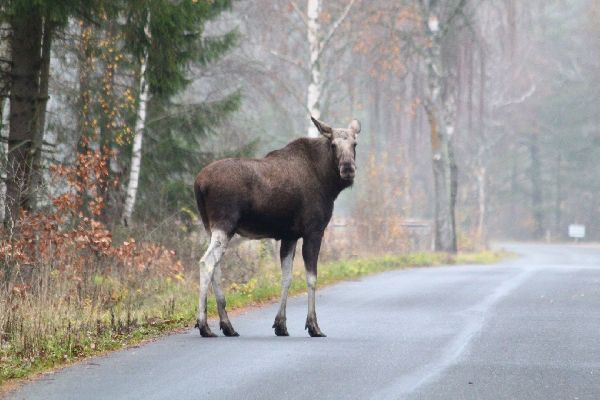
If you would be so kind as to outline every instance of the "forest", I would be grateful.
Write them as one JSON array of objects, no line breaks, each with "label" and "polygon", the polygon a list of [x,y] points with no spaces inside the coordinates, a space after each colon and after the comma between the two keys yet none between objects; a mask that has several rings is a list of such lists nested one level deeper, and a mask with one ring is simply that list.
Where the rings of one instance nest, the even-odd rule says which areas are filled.
[{"label": "forest", "polygon": [[[368,268],[365,257],[402,257],[416,264],[436,262],[469,252],[484,252],[492,240],[568,241],[568,224],[584,224],[588,240],[600,240],[600,23],[600,1],[596,0],[201,0],[1,0],[0,13],[0,379],[23,376],[46,365],[120,346],[123,340],[134,341],[149,333],[189,324],[197,306],[197,264],[208,242],[194,201],[193,182],[199,171],[214,160],[230,157],[261,157],[297,138],[319,136],[309,116],[343,128],[355,117],[363,124],[357,149],[357,175],[353,187],[339,196],[320,259],[335,266],[328,274],[353,274],[338,271],[340,260],[358,260],[355,269]],[[243,243],[228,252],[224,278],[235,302],[258,292],[264,281],[278,282],[276,243],[264,240]]]}]

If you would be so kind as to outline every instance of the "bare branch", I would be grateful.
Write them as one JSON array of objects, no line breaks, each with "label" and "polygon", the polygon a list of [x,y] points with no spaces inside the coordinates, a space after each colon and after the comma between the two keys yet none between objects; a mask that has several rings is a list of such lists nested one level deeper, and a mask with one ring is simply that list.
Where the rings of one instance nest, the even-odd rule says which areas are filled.
[{"label": "bare branch", "polygon": [[291,58],[276,51],[271,49],[269,52],[276,57],[299,68],[306,72],[306,66],[301,62],[297,60]]},{"label": "bare branch", "polygon": [[496,106],[499,108],[501,108],[513,105],[520,104],[524,102],[535,93],[536,89],[537,89],[535,84],[533,84],[529,90],[521,96],[518,98],[507,101]]},{"label": "bare branch", "polygon": [[306,27],[308,27],[308,19],[306,15],[302,12],[294,0],[290,0],[290,3],[295,11],[299,15]]},{"label": "bare branch", "polygon": [[[460,15],[464,15],[464,11],[463,10],[466,4],[466,0],[460,0],[458,4],[456,6],[453,11],[445,22],[446,27],[450,27],[454,19],[455,18]],[[447,33],[448,28],[444,29]]]},{"label": "bare branch", "polygon": [[334,23],[322,42],[319,51],[319,58],[321,54],[326,47],[328,43],[334,35],[341,24],[346,18],[350,10],[353,6],[356,0],[350,0],[350,1],[342,13],[339,17]]}]

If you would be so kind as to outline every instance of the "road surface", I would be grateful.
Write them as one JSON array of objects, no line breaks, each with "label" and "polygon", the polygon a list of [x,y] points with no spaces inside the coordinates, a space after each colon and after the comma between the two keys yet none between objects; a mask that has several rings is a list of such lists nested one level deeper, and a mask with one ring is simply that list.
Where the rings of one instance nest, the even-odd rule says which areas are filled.
[{"label": "road surface", "polygon": [[411,269],[385,273],[323,289],[318,293],[317,308],[320,325],[328,338],[309,338],[303,329],[306,309],[305,295],[291,299],[288,310],[288,328],[292,337],[274,337],[271,327],[276,310],[275,304],[234,317],[232,322],[242,337],[235,338],[202,339],[196,331],[171,336],[141,347],[121,351],[67,368],[24,385],[10,395],[9,399],[144,399],[262,399],[600,399],[600,249],[582,247],[535,245],[512,245],[508,248],[523,256],[491,266],[457,266]]}]

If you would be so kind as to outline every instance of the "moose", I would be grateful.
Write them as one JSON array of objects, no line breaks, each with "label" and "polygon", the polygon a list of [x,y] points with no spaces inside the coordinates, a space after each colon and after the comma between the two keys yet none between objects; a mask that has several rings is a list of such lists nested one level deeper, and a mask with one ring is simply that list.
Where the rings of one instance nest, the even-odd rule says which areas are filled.
[{"label": "moose", "polygon": [[225,336],[238,336],[227,315],[225,296],[220,286],[221,274],[219,263],[226,247],[234,234],[253,239],[270,238],[281,241],[280,256],[282,275],[281,301],[273,326],[276,336],[289,336],[286,324],[286,305],[297,241],[303,238],[302,255],[304,260],[308,293],[308,312],[305,326],[311,337],[326,337],[318,326],[315,305],[315,294],[317,278],[317,263],[324,231],[331,218],[335,200],[341,191],[353,184],[356,168],[355,160],[357,139],[361,126],[358,120],[353,120],[347,128],[333,128],[312,117],[310,118],[322,136],[315,138],[301,138],[293,141],[283,148],[269,153],[262,159],[241,159],[233,158],[216,161],[203,168],[196,178],[194,188],[198,209],[204,226],[210,238],[209,246],[200,261],[199,315],[196,326],[202,337],[216,337],[208,326],[206,309],[208,286],[211,282],[216,298],[221,330]]}]

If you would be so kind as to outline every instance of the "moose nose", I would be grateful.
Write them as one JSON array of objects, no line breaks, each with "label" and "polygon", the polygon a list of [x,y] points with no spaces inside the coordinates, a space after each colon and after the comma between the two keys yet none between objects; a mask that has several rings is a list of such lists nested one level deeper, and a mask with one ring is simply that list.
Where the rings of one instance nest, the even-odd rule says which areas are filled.
[{"label": "moose nose", "polygon": [[344,179],[350,179],[354,178],[355,174],[355,166],[353,163],[349,162],[345,162],[340,165],[340,176]]}]

